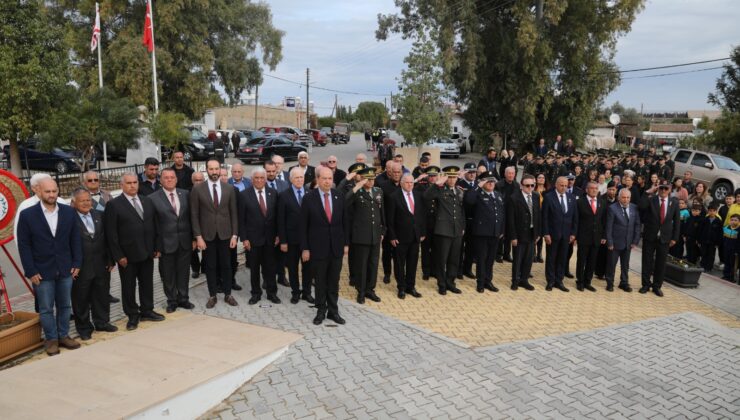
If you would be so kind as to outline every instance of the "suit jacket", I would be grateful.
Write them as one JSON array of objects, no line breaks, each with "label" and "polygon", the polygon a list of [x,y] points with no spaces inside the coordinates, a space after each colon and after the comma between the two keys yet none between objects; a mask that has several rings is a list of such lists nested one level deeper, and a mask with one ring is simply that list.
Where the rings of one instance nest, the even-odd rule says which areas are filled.
[{"label": "suit jacket", "polygon": [[105,233],[103,218],[103,213],[92,208],[90,214],[93,220],[94,234],[90,234],[80,216],[75,212],[82,245],[82,264],[78,278],[80,280],[84,280],[106,276],[108,272],[106,267],[114,265],[108,250]]},{"label": "suit jacket", "polygon": [[238,219],[237,196],[235,188],[226,183],[221,182],[221,195],[219,205],[215,208],[209,189],[209,182],[204,182],[195,186],[190,194],[190,203],[191,223],[194,237],[201,236],[206,241],[211,241],[215,239],[227,240],[238,233]]},{"label": "suit jacket", "polygon": [[192,249],[193,234],[192,233],[189,194],[188,190],[176,188],[175,192],[179,200],[178,214],[175,213],[170,201],[169,194],[162,188],[148,196],[147,198],[152,204],[155,214],[155,250],[164,254],[170,254],[180,250],[185,250]]},{"label": "suit jacket", "polygon": [[427,211],[422,192],[416,189],[412,190],[412,198],[414,202],[414,213],[412,214],[407,204],[404,195],[405,193],[401,188],[390,195],[386,203],[386,211],[387,235],[389,240],[397,240],[402,243],[420,242],[422,237],[427,235]]},{"label": "suit jacket", "polygon": [[17,244],[25,277],[30,278],[37,274],[41,275],[42,279],[55,279],[58,274],[61,278],[70,276],[72,268],[80,268],[82,264],[82,247],[79,229],[75,219],[76,213],[70,206],[58,203],[58,219],[56,233],[52,234],[42,208],[43,203],[39,203],[23,210],[19,215]]},{"label": "suit jacket", "polygon": [[[301,207],[295,195],[292,187],[278,194],[277,207],[277,231],[281,244],[290,244],[295,245],[300,244],[301,236]],[[303,195],[305,197],[306,192],[305,187]]]},{"label": "suit jacket", "polygon": [[644,227],[643,237],[650,240],[658,240],[662,243],[667,243],[671,241],[678,241],[680,234],[680,218],[677,198],[666,198],[666,215],[663,223],[660,223],[660,201],[657,194],[651,197],[645,196],[640,205],[642,220]]},{"label": "suit jacket", "polygon": [[589,196],[584,196],[577,200],[578,220],[578,232],[576,237],[579,246],[599,246],[602,239],[606,239],[605,232],[607,209],[605,202],[600,197],[596,197],[596,203],[597,209],[595,215],[591,207]]},{"label": "suit jacket", "polygon": [[130,262],[141,262],[153,257],[155,237],[156,233],[154,223],[154,209],[151,202],[139,194],[138,198],[144,213],[143,220],[123,193],[110,202],[106,207],[104,218],[105,234],[111,256],[116,262],[125,257]]},{"label": "suit jacket", "polygon": [[328,220],[322,203],[323,199],[323,192],[318,187],[305,194],[301,208],[301,249],[310,251],[310,259],[342,258],[345,246],[349,244],[349,229],[346,225],[344,199],[335,188],[330,190],[330,198],[333,206],[331,222]]},{"label": "suit jacket", "polygon": [[622,250],[632,245],[638,245],[640,238],[640,214],[637,206],[630,202],[628,210],[629,220],[625,220],[623,209],[619,202],[615,202],[608,207],[606,226],[606,232],[607,246],[612,247],[617,250]]},{"label": "suit jacket", "polygon": [[338,187],[342,180],[346,179],[347,174],[346,173],[346,172],[338,168],[336,168],[333,175],[333,182],[336,188],[337,187]]},{"label": "suit jacket", "polygon": [[434,228],[433,233],[437,235],[448,237],[453,237],[463,236],[465,228],[465,213],[463,205],[463,191],[456,187],[450,188],[444,186],[430,185],[424,194],[428,206],[434,206],[435,212]]},{"label": "suit jacket", "polygon": [[275,188],[273,188],[278,193],[280,193],[284,191],[290,187],[290,183],[288,181],[284,181],[276,178],[275,180],[271,181],[267,180],[267,182],[266,186],[272,188],[270,184],[274,182],[275,184]]},{"label": "suit jacket", "polygon": [[[493,199],[483,189],[477,188],[475,189],[470,189],[465,193],[464,200],[467,206],[466,213],[472,220],[471,226],[473,235],[477,236],[494,237],[500,237],[504,234],[505,228],[505,211],[502,196],[493,190]],[[472,210],[472,214],[468,214],[467,209]]]},{"label": "suit jacket", "polygon": [[242,241],[248,240],[252,246],[274,246],[274,241],[277,236],[277,207],[278,195],[277,191],[266,186],[263,190],[263,197],[265,201],[266,211],[266,215],[263,214],[260,208],[257,192],[254,187],[241,191],[239,201],[239,235]]},{"label": "suit jacket", "polygon": [[[315,178],[315,167],[308,164],[305,172],[304,175],[304,182],[306,186],[310,185],[311,183]],[[290,167],[288,173],[291,170],[300,165],[295,165],[291,167]]]},{"label": "suit jacket", "polygon": [[542,208],[543,224],[542,232],[543,236],[550,235],[553,240],[558,240],[563,237],[576,236],[578,229],[578,213],[575,196],[565,193],[565,200],[567,200],[567,213],[562,212],[559,195],[555,189],[545,194]]},{"label": "suit jacket", "polygon": [[539,192],[532,192],[532,213],[530,214],[528,205],[523,195],[519,192],[510,196],[506,203],[506,223],[506,234],[508,239],[524,243],[532,243],[536,238],[541,236],[541,221],[542,217],[539,203],[540,197]]}]

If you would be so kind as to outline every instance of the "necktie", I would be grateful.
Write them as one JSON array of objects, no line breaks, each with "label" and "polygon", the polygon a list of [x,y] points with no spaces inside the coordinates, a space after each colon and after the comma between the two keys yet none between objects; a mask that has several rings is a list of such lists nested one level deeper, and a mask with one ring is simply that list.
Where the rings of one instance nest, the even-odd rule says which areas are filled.
[{"label": "necktie", "polygon": [[263,195],[263,191],[259,189],[258,193],[259,205],[263,216],[266,217],[267,213],[267,210],[265,201]]},{"label": "necktie", "polygon": [[212,184],[213,186],[213,199],[214,207],[217,208],[219,204],[219,198],[217,189],[216,184]]},{"label": "necktie", "polygon": [[415,207],[414,202],[412,196],[410,192],[406,192],[407,196],[409,202],[410,208],[412,215],[413,215],[415,211]]},{"label": "necktie", "polygon": [[528,194],[527,197],[527,203],[529,211],[530,217],[530,227],[533,227],[533,206],[532,201],[531,194]]},{"label": "necktie", "polygon": [[302,204],[302,190],[298,190],[297,192],[298,196],[298,201],[299,205]]},{"label": "necktie", "polygon": [[132,200],[133,203],[136,211],[140,218],[143,220],[143,209],[139,203],[137,196],[136,198],[135,196]]},{"label": "necktie", "polygon": [[176,214],[174,215],[178,215],[178,212],[176,202],[174,198],[174,193],[170,192],[169,194],[172,207],[173,211]]},{"label": "necktie", "polygon": [[276,189],[275,181],[271,181],[270,183],[270,187],[274,189]]},{"label": "necktie", "polygon": [[624,216],[627,221],[628,223],[629,221],[629,217],[628,212],[626,208],[622,207]]},{"label": "necktie", "polygon": [[666,211],[665,204],[665,199],[661,199],[660,214],[660,220],[661,224],[663,224],[665,219],[665,209]]},{"label": "necktie", "polygon": [[563,213],[567,213],[567,210],[566,205],[564,201],[564,194],[560,194],[560,203]]},{"label": "necktie", "polygon": [[593,214],[595,215],[597,212],[596,200],[592,198],[591,201],[591,206]]},{"label": "necktie", "polygon": [[90,214],[88,212],[83,218],[84,221],[87,229],[92,236],[95,232],[94,225]]},{"label": "necktie", "polygon": [[332,218],[331,205],[329,199],[329,193],[324,193],[324,208],[327,219],[328,219],[329,223],[331,223]]}]

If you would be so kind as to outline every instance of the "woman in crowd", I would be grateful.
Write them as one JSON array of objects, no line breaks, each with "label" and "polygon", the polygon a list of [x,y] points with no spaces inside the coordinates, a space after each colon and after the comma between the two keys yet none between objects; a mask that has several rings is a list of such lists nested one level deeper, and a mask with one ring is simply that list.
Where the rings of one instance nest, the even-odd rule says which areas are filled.
[{"label": "woman in crowd", "polygon": [[713,200],[712,196],[710,195],[706,185],[702,182],[697,182],[694,189],[694,193],[688,198],[692,202],[697,202],[703,206],[705,211],[712,202]]},{"label": "woman in crowd", "polygon": [[670,195],[670,197],[674,197],[680,200],[688,200],[689,194],[687,189],[683,185],[683,177],[675,177],[673,181],[672,188]]}]

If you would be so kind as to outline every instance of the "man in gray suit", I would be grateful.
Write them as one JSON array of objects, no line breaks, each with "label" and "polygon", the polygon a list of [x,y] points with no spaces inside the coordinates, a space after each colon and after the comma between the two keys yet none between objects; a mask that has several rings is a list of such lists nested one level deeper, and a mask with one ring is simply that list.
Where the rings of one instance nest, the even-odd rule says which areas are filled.
[{"label": "man in gray suit", "polygon": [[237,196],[233,187],[220,180],[220,164],[218,160],[212,159],[207,162],[208,181],[195,186],[190,195],[190,205],[192,229],[197,248],[203,251],[203,259],[206,265],[206,276],[210,297],[206,305],[208,309],[213,308],[217,302],[217,284],[220,277],[223,281],[222,288],[225,295],[225,302],[233,307],[239,305],[231,294],[232,284],[231,250],[237,246],[238,231]]},{"label": "man in gray suit", "polygon": [[193,309],[194,305],[189,301],[189,264],[192,251],[194,247],[191,225],[189,205],[189,191],[176,188],[178,181],[176,171],[171,168],[165,168],[160,175],[160,183],[162,188],[146,197],[151,201],[155,214],[155,251],[160,255],[159,266],[159,271],[167,301],[166,313],[173,313],[178,306],[188,309]]},{"label": "man in gray suit", "polygon": [[638,245],[640,238],[640,218],[637,205],[630,203],[631,193],[629,189],[623,188],[619,193],[617,202],[610,205],[607,211],[606,236],[608,251],[606,276],[607,286],[606,291],[613,292],[613,287],[617,261],[620,261],[621,274],[619,288],[628,293],[632,290],[628,282],[629,262],[631,251]]}]

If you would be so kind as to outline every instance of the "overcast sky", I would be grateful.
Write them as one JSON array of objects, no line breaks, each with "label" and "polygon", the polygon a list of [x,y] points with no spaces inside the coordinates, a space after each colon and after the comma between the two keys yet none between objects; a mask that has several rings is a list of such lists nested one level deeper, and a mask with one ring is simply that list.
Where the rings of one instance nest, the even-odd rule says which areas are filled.
[{"label": "overcast sky", "polygon": [[[270,0],[274,25],[286,32],[283,42],[283,60],[271,75],[303,83],[302,87],[268,77],[260,88],[260,103],[279,104],[284,96],[297,96],[305,99],[306,67],[311,68],[311,86],[373,95],[337,94],[340,104],[356,106],[360,101],[373,100],[382,101],[398,89],[396,80],[403,67],[403,60],[411,44],[395,36],[384,42],[375,42],[374,37],[378,14],[395,11],[393,0],[369,0],[365,1],[325,0],[308,4],[303,0]],[[637,16],[631,32],[619,40],[616,62],[622,70],[675,64],[728,57],[732,46],[740,44],[740,0],[649,0],[643,12]],[[688,109],[711,109],[706,100],[708,92],[712,91],[721,69],[652,78],[633,78],[651,75],[703,69],[720,66],[721,62],[679,68],[624,74],[622,84],[606,99],[606,105],[618,101],[624,105],[647,111],[684,111]],[[335,93],[311,88],[310,97],[320,115],[328,115],[333,105]]]}]

